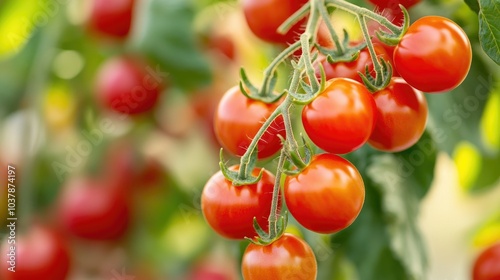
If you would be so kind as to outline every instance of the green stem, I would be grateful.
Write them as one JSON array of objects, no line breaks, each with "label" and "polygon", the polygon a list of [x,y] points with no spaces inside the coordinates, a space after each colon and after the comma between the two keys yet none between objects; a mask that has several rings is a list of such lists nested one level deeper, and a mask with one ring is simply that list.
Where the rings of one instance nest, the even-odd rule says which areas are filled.
[{"label": "green stem", "polygon": [[247,178],[249,174],[251,174],[253,170],[248,170],[249,164],[251,161],[251,156],[256,150],[258,143],[264,134],[271,125],[274,120],[281,114],[283,110],[281,108],[284,103],[281,103],[263,124],[252,140],[245,153],[240,160],[240,167],[238,175],[239,179],[243,179]]},{"label": "green stem", "polygon": [[342,54],[344,53],[344,49],[342,44],[333,27],[333,26],[330,21],[330,17],[327,10],[324,5],[319,7],[318,8],[320,13],[323,20],[329,31],[331,37],[335,44],[336,48],[338,51],[338,53]]},{"label": "green stem", "polygon": [[282,210],[278,208],[280,197],[280,188],[282,169],[284,167],[285,159],[284,150],[282,148],[275,177],[275,182],[273,190],[273,194],[272,199],[270,213],[268,221],[269,221],[269,233],[270,239],[276,238],[278,234],[277,230],[277,226],[278,216]]},{"label": "green stem", "polygon": [[376,74],[376,82],[379,83],[383,80],[382,79],[383,71],[382,66],[379,61],[369,34],[369,31],[367,26],[366,19],[364,15],[358,14],[358,18],[361,29],[367,45]]},{"label": "green stem", "polygon": [[328,6],[332,6],[349,12],[357,16],[360,15],[370,18],[378,22],[387,28],[392,32],[396,34],[400,33],[400,27],[399,27],[391,22],[385,17],[379,14],[367,9],[348,2],[344,0],[325,0]]}]

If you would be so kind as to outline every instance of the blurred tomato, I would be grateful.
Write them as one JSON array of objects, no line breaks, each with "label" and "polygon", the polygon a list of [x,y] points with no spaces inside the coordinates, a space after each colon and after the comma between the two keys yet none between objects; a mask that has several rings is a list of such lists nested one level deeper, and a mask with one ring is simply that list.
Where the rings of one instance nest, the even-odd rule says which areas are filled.
[{"label": "blurred tomato", "polygon": [[[42,280],[66,280],[71,263],[69,250],[61,236],[51,229],[39,225],[35,225],[22,235],[18,230],[19,235],[14,239],[6,238],[2,243],[1,249],[0,276],[5,280],[29,280],[33,279]],[[8,271],[9,267],[14,267],[15,272]]]},{"label": "blurred tomato", "polygon": [[88,22],[90,30],[99,34],[115,38],[124,39],[129,33],[131,28],[135,2],[135,0],[93,0],[91,14]]},{"label": "blurred tomato", "polygon": [[93,240],[115,240],[121,238],[126,232],[129,227],[131,216],[131,211],[129,202],[123,189],[108,182],[92,178],[74,178],[67,182],[59,198],[59,218],[63,228],[71,234],[81,238]]}]

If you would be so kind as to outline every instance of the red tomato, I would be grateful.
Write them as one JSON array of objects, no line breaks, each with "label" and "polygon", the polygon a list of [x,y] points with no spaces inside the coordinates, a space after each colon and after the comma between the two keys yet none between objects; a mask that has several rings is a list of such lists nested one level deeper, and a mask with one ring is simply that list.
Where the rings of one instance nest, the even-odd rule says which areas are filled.
[{"label": "red tomato", "polygon": [[376,108],[374,100],[369,91],[360,83],[350,79],[342,78],[336,78],[329,81],[329,85],[325,89],[318,97],[309,104],[304,107],[302,114],[302,120],[305,130],[312,141],[320,148],[331,153],[342,154],[351,152],[359,148],[367,141],[371,134],[375,125],[376,113]]},{"label": "red tomato", "polygon": [[473,280],[496,280],[500,279],[500,243],[496,243],[482,252],[480,254],[477,258],[474,263],[473,270]]},{"label": "red tomato", "polygon": [[465,32],[455,23],[447,18],[436,16],[427,16],[419,19],[411,25],[397,46],[394,51],[394,61],[395,67],[403,79],[410,85],[415,88],[424,92],[433,93],[437,93],[451,90],[459,86],[466,77],[471,66],[472,54],[470,42]]},{"label": "red tomato", "polygon": [[337,232],[344,229],[353,223],[360,212],[364,202],[365,194],[364,183],[362,178],[357,169],[348,161],[336,155],[330,154],[322,154],[314,156],[310,163],[299,175],[286,177],[284,185],[284,194],[287,206],[291,214],[301,225],[310,230],[315,232],[328,234]]},{"label": "red tomato", "polygon": [[[243,95],[237,85],[227,91],[220,101],[215,113],[214,122],[214,128],[217,139],[224,149],[237,156],[242,156],[246,151],[252,140],[266,120],[273,112],[279,104],[277,103],[269,104],[259,101],[250,99]],[[259,159],[266,158],[274,154],[281,148],[282,144],[278,134],[285,138],[285,131],[283,117],[279,116],[271,125],[258,143],[257,147]]]},{"label": "red tomato", "polygon": [[94,0],[89,21],[89,26],[93,32],[116,38],[125,38],[130,32],[135,2],[134,0]]},{"label": "red tomato", "polygon": [[111,110],[125,114],[133,115],[143,113],[151,110],[156,104],[164,82],[164,75],[155,71],[155,69],[147,65],[142,61],[138,59],[127,57],[116,57],[105,62],[101,67],[96,78],[96,88],[95,92],[97,100],[105,107]]},{"label": "red tomato", "polygon": [[415,144],[420,138],[425,130],[428,112],[428,106],[424,94],[408,85],[402,78],[393,78],[389,86],[383,90],[379,91],[374,94],[374,98],[377,106],[377,115],[375,128],[369,140],[369,144],[375,148],[383,151],[392,152],[397,152],[405,150]]},{"label": "red tomato", "polygon": [[379,12],[386,17],[393,23],[397,25],[401,25],[403,23],[404,15],[399,5],[399,4],[403,5],[407,10],[421,1],[422,0],[368,0],[377,7],[375,7],[375,11]]},{"label": "red tomato", "polygon": [[[5,280],[29,280],[33,279],[42,280],[62,280],[67,279],[71,261],[68,248],[61,237],[53,231],[47,228],[39,226],[33,226],[26,234],[17,236],[16,239],[10,239],[6,238],[2,244],[1,248],[0,277]],[[14,273],[7,269],[12,266],[16,269]],[[15,246],[15,251],[11,251],[11,246]]]},{"label": "red tomato", "polygon": [[81,238],[95,240],[115,240],[121,238],[126,232],[129,226],[131,217],[131,211],[129,202],[122,189],[115,186],[110,185],[106,182],[86,178],[84,179],[73,179],[66,184],[60,198],[59,210],[60,220],[63,227],[70,233]]},{"label": "red tomato", "polygon": [[245,280],[288,280],[292,279],[311,280],[315,280],[317,273],[317,266],[316,259],[312,250],[306,242],[291,234],[286,233],[270,245],[264,246],[257,245],[252,243],[248,245],[243,255],[242,264],[242,273]]},{"label": "red tomato", "polygon": [[285,22],[289,17],[307,3],[307,0],[241,0],[244,13],[247,23],[250,29],[256,36],[265,41],[273,43],[289,44],[299,40],[300,34],[303,33],[305,21],[304,19],[295,24],[286,34],[282,35],[277,32],[277,30],[281,24]]},{"label": "red tomato", "polygon": [[[201,198],[201,205],[203,214],[208,224],[219,234],[227,238],[234,239],[242,239],[245,237],[253,238],[256,234],[253,225],[253,218],[256,217],[259,224],[264,230],[267,230],[275,178],[269,171],[264,170],[261,180],[257,184],[242,186],[233,186],[231,182],[224,177],[221,171],[218,172],[209,179],[203,190]],[[259,175],[260,169],[255,168],[252,173],[255,176]],[[230,170],[238,170],[240,166],[232,166]]]},{"label": "red tomato", "polygon": [[[363,83],[358,73],[359,72],[365,73],[365,67],[368,66],[370,72],[373,77],[375,77],[375,74],[373,64],[371,57],[367,48],[364,48],[360,53],[358,58],[354,61],[348,62],[329,63],[326,57],[322,56],[319,60],[325,70],[326,80],[329,80],[333,78],[349,78],[357,81]],[[380,44],[374,44],[374,48],[378,58],[382,58],[386,61],[390,62],[390,58],[383,46]],[[322,77],[318,66],[316,69],[316,75],[318,78]]]}]

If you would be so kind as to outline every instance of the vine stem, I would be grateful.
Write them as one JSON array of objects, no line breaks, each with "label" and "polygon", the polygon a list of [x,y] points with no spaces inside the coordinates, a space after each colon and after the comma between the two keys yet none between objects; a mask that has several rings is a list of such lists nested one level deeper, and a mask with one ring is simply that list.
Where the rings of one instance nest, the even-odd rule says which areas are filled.
[{"label": "vine stem", "polygon": [[369,51],[376,75],[376,78],[377,82],[380,82],[382,78],[382,66],[379,61],[373,45],[373,43],[370,38],[369,31],[367,25],[365,16],[361,14],[358,14],[358,18],[361,29],[367,45],[368,51]]},{"label": "vine stem", "polygon": [[360,15],[370,18],[378,22],[387,28],[392,32],[396,34],[400,32],[400,27],[394,24],[385,17],[368,9],[364,8],[348,2],[344,0],[325,0],[328,6],[332,6],[344,10],[353,14],[357,16]]},{"label": "vine stem", "polygon": [[273,191],[271,206],[270,213],[268,221],[269,221],[269,234],[271,239],[276,238],[278,234],[277,227],[278,215],[282,212],[278,208],[280,196],[279,194],[281,181],[282,169],[284,165],[285,161],[285,151],[286,150],[282,149],[280,154],[275,180]]}]

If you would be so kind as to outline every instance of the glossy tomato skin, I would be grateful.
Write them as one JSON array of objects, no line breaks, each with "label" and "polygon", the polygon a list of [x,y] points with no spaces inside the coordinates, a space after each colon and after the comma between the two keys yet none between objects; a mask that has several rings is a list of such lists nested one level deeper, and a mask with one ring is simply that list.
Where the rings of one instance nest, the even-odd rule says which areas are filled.
[{"label": "glossy tomato skin", "polygon": [[[231,182],[224,177],[221,171],[218,172],[211,177],[204,187],[201,197],[201,207],[205,219],[212,229],[222,236],[231,239],[242,239],[245,237],[253,238],[256,234],[253,225],[253,218],[256,217],[259,224],[266,231],[268,227],[268,219],[270,212],[275,176],[265,169],[261,179],[257,184],[241,186],[233,186]],[[255,168],[252,173],[255,176],[259,175],[260,169]],[[239,166],[232,166],[230,170],[238,170]]]},{"label": "glossy tomato skin", "polygon": [[428,113],[428,106],[424,94],[408,85],[402,78],[393,78],[388,87],[375,93],[374,97],[377,107],[377,115],[375,128],[368,142],[373,147],[380,150],[388,152],[400,152],[414,145],[420,138],[424,132],[426,125]]},{"label": "glossy tomato skin", "polygon": [[[374,69],[370,54],[367,48],[360,51],[359,57],[354,61],[350,62],[346,62],[330,63],[325,56],[320,58],[320,62],[324,68],[326,80],[329,80],[335,78],[347,78],[355,80],[361,83],[363,82],[358,72],[365,73],[365,68],[367,65],[370,72],[374,77]],[[375,53],[379,59],[381,58],[390,63],[391,59],[384,48],[381,44],[374,44]],[[316,71],[316,75],[319,79],[321,77],[321,73],[319,67],[317,67]]]},{"label": "glossy tomato skin", "polygon": [[67,182],[63,191],[60,197],[59,206],[59,217],[62,227],[69,233],[80,238],[91,240],[116,240],[124,236],[128,229],[131,218],[131,214],[130,203],[123,189],[118,186],[112,186],[113,182],[108,182],[87,178],[76,178]]},{"label": "glossy tomato skin", "polygon": [[[252,140],[263,124],[273,112],[279,104],[277,103],[269,104],[259,101],[250,99],[243,95],[237,86],[228,90],[221,99],[215,113],[214,120],[214,128],[217,139],[224,149],[237,156],[242,156],[246,151]],[[271,125],[258,143],[257,147],[259,159],[266,158],[276,153],[282,146],[279,135],[285,138],[285,131],[283,117],[279,116]]]},{"label": "glossy tomato skin", "polygon": [[482,252],[480,254],[475,261],[473,266],[473,270],[472,274],[473,274],[472,280],[496,280],[500,279],[500,243],[496,243]]},{"label": "glossy tomato skin", "polygon": [[[61,237],[54,230],[38,225],[31,228],[26,234],[17,236],[15,244],[9,244],[7,239],[2,242],[1,250],[0,277],[5,280],[29,280],[33,279],[42,280],[66,280],[70,268],[71,262],[69,249]],[[7,269],[11,266],[8,262],[10,257],[7,255],[11,246],[15,246],[15,272],[11,272]]]},{"label": "glossy tomato skin", "polygon": [[455,23],[447,18],[436,16],[427,16],[419,19],[412,24],[394,50],[394,61],[395,67],[403,79],[411,86],[421,91],[428,93],[438,93],[452,90],[461,84],[466,77],[471,66],[472,54],[470,42],[465,32]]},{"label": "glossy tomato skin", "polygon": [[305,106],[302,112],[302,120],[305,130],[312,141],[320,148],[330,153],[343,154],[351,152],[362,146],[369,138],[375,125],[376,115],[376,109],[375,102],[372,96],[365,86],[358,82],[350,79],[342,78],[336,78],[329,81],[329,85],[325,89],[318,97],[309,104]]},{"label": "glossy tomato skin", "polygon": [[125,57],[116,57],[110,59],[103,64],[99,70],[96,79],[96,87],[95,92],[97,100],[107,109],[120,113],[130,115],[134,115],[144,113],[153,109],[159,99],[159,95],[165,82],[161,76],[156,74],[154,69],[149,66],[139,58]]},{"label": "glossy tomato skin", "polygon": [[92,8],[89,20],[89,26],[91,30],[99,34],[119,39],[126,38],[131,29],[135,0],[93,0]]},{"label": "glossy tomato skin", "polygon": [[344,229],[353,223],[360,212],[364,203],[365,191],[363,179],[357,169],[348,161],[336,155],[330,154],[321,154],[313,157],[310,163],[302,172],[297,175],[286,177],[284,185],[284,195],[287,206],[291,214],[301,225],[310,230],[315,232],[328,234],[337,232]]},{"label": "glossy tomato skin", "polygon": [[295,24],[286,34],[282,35],[277,32],[278,27],[283,23],[294,13],[307,3],[307,0],[289,0],[285,1],[279,0],[241,0],[241,3],[247,23],[250,29],[258,38],[271,43],[290,44],[299,40],[300,34],[303,33],[304,29],[305,20],[302,20]]},{"label": "glossy tomato skin", "polygon": [[316,259],[312,250],[306,242],[291,234],[286,233],[270,245],[264,246],[257,245],[252,243],[248,245],[243,255],[242,264],[242,272],[245,280],[287,280],[291,279],[312,280],[316,280],[317,270],[317,266]]}]

